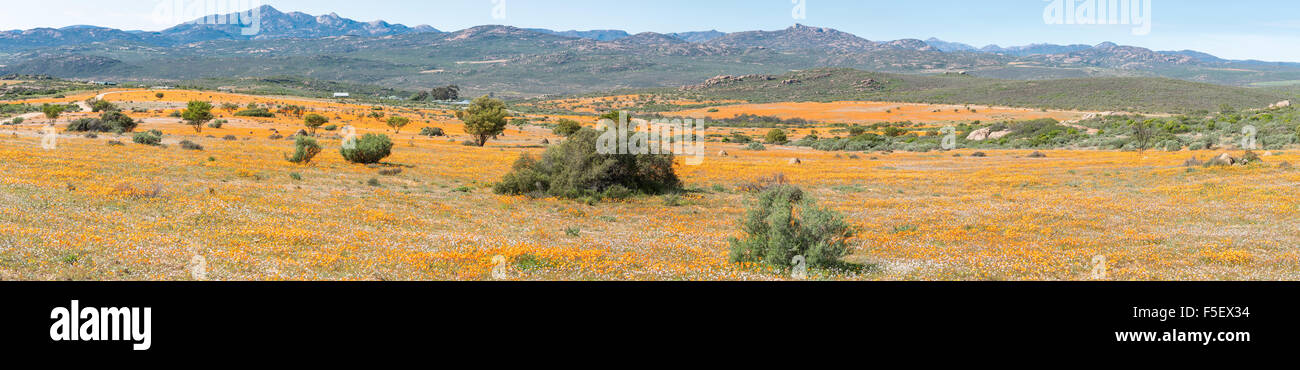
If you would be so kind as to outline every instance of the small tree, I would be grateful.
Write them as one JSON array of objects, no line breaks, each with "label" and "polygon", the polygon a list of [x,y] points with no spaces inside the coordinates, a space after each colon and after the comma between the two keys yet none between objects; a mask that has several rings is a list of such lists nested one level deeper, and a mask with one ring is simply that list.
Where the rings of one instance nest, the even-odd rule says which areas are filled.
[{"label": "small tree", "polygon": [[293,163],[306,165],[310,163],[314,157],[322,151],[322,148],[315,139],[310,137],[298,136],[295,140],[295,151],[292,156],[286,155],[286,160]]},{"label": "small tree", "polygon": [[429,96],[434,100],[447,101],[459,100],[459,87],[456,85],[447,85],[449,86],[440,87],[432,89]]},{"label": "small tree", "polygon": [[391,116],[387,121],[387,126],[394,129],[396,133],[400,133],[400,129],[404,127],[410,123],[410,119],[405,117],[399,116]]},{"label": "small tree", "polygon": [[308,114],[304,119],[304,124],[308,129],[310,133],[314,136],[317,129],[330,121],[327,117],[317,114]]},{"label": "small tree", "polygon": [[229,113],[233,113],[241,107],[237,104],[228,102],[226,103],[221,104],[221,108]]},{"label": "small tree", "polygon": [[554,134],[565,137],[569,137],[581,130],[582,126],[579,122],[569,119],[560,119],[557,123],[553,131]]},{"label": "small tree", "polygon": [[765,141],[769,144],[783,144],[789,141],[786,134],[783,130],[779,129],[772,129],[767,133],[765,137]]},{"label": "small tree", "polygon": [[829,208],[819,207],[796,186],[785,184],[776,184],[762,190],[752,202],[742,220],[742,230],[745,234],[745,239],[730,238],[732,262],[755,262],[788,269],[796,256],[802,256],[808,267],[831,268],[845,266],[841,259],[849,252],[847,240],[852,236],[852,231],[839,213]]},{"label": "small tree", "polygon": [[165,97],[164,93],[160,92],[159,92],[155,94],[156,98],[161,99]]},{"label": "small tree", "polygon": [[66,107],[62,105],[54,105],[46,103],[47,104],[42,105],[42,111],[46,118],[53,120],[57,120],[60,115],[66,110]]},{"label": "small tree", "polygon": [[382,120],[385,116],[385,113],[381,111],[373,111],[375,112],[371,112],[368,116],[369,117],[382,122]]},{"label": "small tree", "polygon": [[1148,121],[1139,122],[1132,120],[1127,121],[1133,127],[1133,133],[1132,138],[1140,150],[1144,150],[1148,148],[1154,135],[1152,131],[1152,121],[1148,120]]},{"label": "small tree", "polygon": [[475,138],[474,143],[478,146],[483,147],[489,139],[495,138],[502,134],[507,124],[505,103],[501,100],[484,96],[474,100],[466,109],[456,112],[457,118],[463,121],[465,126],[465,131]]},{"label": "small tree", "polygon": [[212,106],[209,102],[203,101],[191,101],[187,104],[187,108],[181,112],[181,117],[186,123],[194,128],[196,132],[201,132],[203,125],[215,118],[211,112]]}]

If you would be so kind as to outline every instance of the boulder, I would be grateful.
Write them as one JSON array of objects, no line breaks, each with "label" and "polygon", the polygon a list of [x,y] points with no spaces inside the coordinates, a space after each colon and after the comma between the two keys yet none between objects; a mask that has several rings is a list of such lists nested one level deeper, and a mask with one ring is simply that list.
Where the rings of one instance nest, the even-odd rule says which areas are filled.
[{"label": "boulder", "polygon": [[729,154],[727,151],[723,150],[718,153],[718,157],[719,156],[725,157],[730,155]]},{"label": "boulder", "polygon": [[1008,130],[1005,130],[1001,131],[993,132],[988,135],[988,139],[993,140],[1000,139],[1012,133],[1012,131]]},{"label": "boulder", "polygon": [[978,129],[973,131],[967,136],[967,140],[972,141],[994,140],[1003,138],[1013,132],[1009,130],[1005,130],[993,132],[989,126],[984,128]]},{"label": "boulder", "polygon": [[802,163],[800,159],[796,158],[791,158],[788,162],[788,164],[793,165],[798,165]]},{"label": "boulder", "polygon": [[1230,166],[1235,164],[1238,162],[1237,159],[1225,152],[1215,157],[1206,163],[1207,166]]}]

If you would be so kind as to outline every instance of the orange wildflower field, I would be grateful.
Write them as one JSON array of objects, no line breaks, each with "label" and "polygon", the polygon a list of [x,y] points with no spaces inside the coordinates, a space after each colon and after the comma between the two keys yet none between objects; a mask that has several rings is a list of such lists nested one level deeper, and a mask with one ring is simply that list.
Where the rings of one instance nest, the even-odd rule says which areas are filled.
[{"label": "orange wildflower field", "polygon": [[[162,130],[164,147],[133,144],[129,135],[99,134],[97,139],[61,131],[64,124],[92,113],[70,113],[60,117],[57,149],[42,149],[39,134],[44,117],[0,129],[0,280],[190,280],[193,259],[202,255],[210,280],[491,280],[495,257],[529,257],[527,266],[510,265],[504,277],[519,280],[776,280],[789,278],[789,273],[728,262],[728,238],[738,237],[747,196],[737,186],[778,172],[845,216],[856,232],[848,260],[868,266],[858,273],[809,272],[809,279],[880,280],[1086,280],[1097,256],[1104,256],[1112,280],[1294,280],[1300,278],[1300,172],[1276,163],[1300,161],[1300,152],[1267,152],[1263,164],[1220,168],[1184,168],[1181,163],[1190,156],[1211,157],[1209,152],[1044,151],[1046,158],[1031,158],[1026,151],[995,150],[977,158],[968,150],[922,153],[838,153],[775,145],[764,151],[747,151],[737,144],[707,143],[704,163],[691,167],[678,157],[676,169],[690,191],[677,206],[653,196],[591,205],[574,201],[495,195],[490,188],[522,153],[540,154],[543,140],[561,140],[541,126],[509,127],[504,136],[482,148],[460,145],[468,137],[451,111],[382,107],[384,113],[413,119],[399,134],[368,115],[375,107],[322,100],[169,90],[112,92],[102,99],[148,112],[128,114],[144,121],[135,131]],[[282,138],[303,127],[301,117],[243,118],[219,107],[221,103],[295,104],[364,133],[387,133],[396,144],[384,167],[349,164],[339,155],[340,137],[329,131],[318,135],[324,150],[310,166],[285,161],[294,143]],[[729,117],[739,112],[867,123],[873,109],[899,106],[909,120],[1069,118],[1076,113],[976,109],[979,113],[923,112],[905,104],[869,103],[727,105],[709,116]],[[224,126],[196,131],[167,115],[191,100],[212,101]],[[421,127],[441,127],[449,137],[418,136]],[[180,140],[198,143],[204,150],[183,150]],[[93,93],[59,100],[70,103],[98,95]]]}]

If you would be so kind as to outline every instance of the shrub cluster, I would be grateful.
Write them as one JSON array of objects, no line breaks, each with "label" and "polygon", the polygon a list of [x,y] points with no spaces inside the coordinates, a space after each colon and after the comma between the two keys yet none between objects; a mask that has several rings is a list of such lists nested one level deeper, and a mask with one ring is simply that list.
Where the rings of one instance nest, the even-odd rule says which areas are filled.
[{"label": "shrub cluster", "polygon": [[539,160],[526,154],[515,163],[512,171],[493,187],[497,194],[540,194],[573,199],[592,197],[597,198],[621,198],[637,194],[659,194],[680,189],[681,184],[673,168],[673,154],[618,155],[597,153],[598,139],[603,133],[590,129],[582,129],[559,145],[548,147]]},{"label": "shrub cluster", "polygon": [[108,132],[121,133],[133,131],[139,125],[136,121],[120,111],[110,110],[102,113],[99,118],[84,118],[76,120],[70,123],[66,130],[70,132]]},{"label": "shrub cluster", "polygon": [[391,140],[388,136],[380,134],[367,134],[357,139],[355,145],[351,148],[344,148],[340,149],[341,155],[351,163],[368,164],[377,163],[390,155],[393,144]]}]

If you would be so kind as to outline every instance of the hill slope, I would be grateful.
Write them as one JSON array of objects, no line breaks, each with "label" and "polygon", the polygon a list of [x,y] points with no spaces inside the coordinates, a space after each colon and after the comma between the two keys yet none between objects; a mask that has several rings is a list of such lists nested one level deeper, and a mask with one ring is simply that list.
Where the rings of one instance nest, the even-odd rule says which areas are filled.
[{"label": "hill slope", "polygon": [[1292,96],[1284,91],[1231,87],[1160,78],[1134,77],[1116,77],[1023,81],[1000,80],[958,75],[921,76],[868,72],[850,69],[815,69],[776,76],[755,75],[732,78],[716,78],[700,85],[689,86],[670,91],[660,90],[662,94],[705,100],[743,100],[753,102],[854,100],[911,102],[945,104],[970,104],[1055,109],[1098,110],[1124,110],[1149,113],[1181,113],[1199,110],[1216,111],[1224,104],[1240,108],[1261,108]]}]

